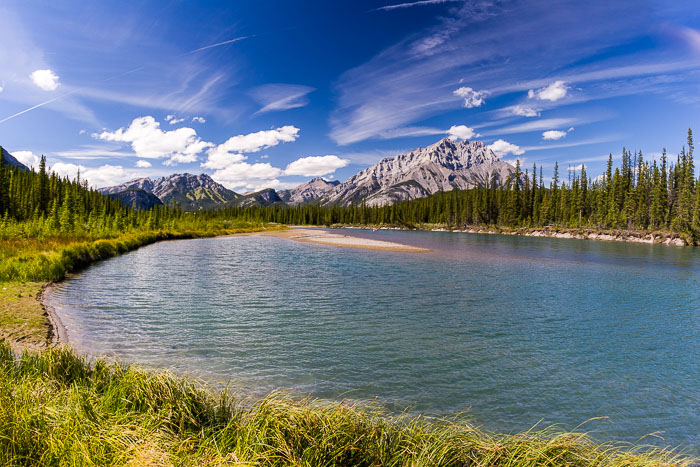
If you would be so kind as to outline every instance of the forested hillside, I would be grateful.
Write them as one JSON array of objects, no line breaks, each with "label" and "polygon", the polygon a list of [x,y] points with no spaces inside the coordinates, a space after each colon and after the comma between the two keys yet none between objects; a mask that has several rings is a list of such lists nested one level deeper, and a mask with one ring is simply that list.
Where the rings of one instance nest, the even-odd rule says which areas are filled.
[{"label": "forested hillside", "polygon": [[149,210],[138,210],[124,205],[118,200],[88,188],[87,180],[81,180],[80,175],[73,181],[49,172],[46,165],[46,159],[42,156],[38,171],[23,170],[0,162],[0,239],[23,237],[38,238],[57,236],[76,236],[99,237],[114,235],[125,232],[141,230],[203,228],[205,223],[221,219],[229,213],[213,211],[203,216],[196,213],[184,213],[180,209],[158,205]]}]

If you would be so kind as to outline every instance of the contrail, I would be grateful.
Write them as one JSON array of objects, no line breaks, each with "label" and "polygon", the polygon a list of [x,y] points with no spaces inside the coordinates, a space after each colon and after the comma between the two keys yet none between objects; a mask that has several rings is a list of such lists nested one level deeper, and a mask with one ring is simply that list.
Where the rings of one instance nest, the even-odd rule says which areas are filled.
[{"label": "contrail", "polygon": [[437,4],[455,2],[464,0],[421,0],[417,1],[398,4],[390,5],[382,7],[377,8],[369,11],[387,11],[397,9],[408,8],[416,6]]},{"label": "contrail", "polygon": [[[79,91],[81,89],[77,89],[26,109],[0,120],[0,124],[26,113],[35,109],[43,106],[62,98],[66,97]],[[252,35],[250,36],[243,36],[203,47],[184,53],[186,54],[190,54],[204,50],[240,41],[249,38],[256,36]],[[107,82],[115,79],[141,70],[146,67],[142,66],[102,80],[101,82]]]},{"label": "contrail", "polygon": [[41,103],[10,116],[0,120],[0,123],[2,123],[9,120],[21,115],[30,111],[48,104],[52,102],[67,96],[76,92],[76,90],[70,92]]},{"label": "contrail", "polygon": [[216,47],[236,42],[247,39],[252,37],[256,37],[253,35],[251,36],[244,36],[232,39],[214,44],[203,47],[187,52],[185,54],[189,54]]}]

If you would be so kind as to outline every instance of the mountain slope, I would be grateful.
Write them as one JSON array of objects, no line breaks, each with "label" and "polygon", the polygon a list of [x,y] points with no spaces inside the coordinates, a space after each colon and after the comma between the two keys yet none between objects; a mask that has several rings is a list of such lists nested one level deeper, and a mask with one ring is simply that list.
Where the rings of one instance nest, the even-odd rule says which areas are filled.
[{"label": "mountain slope", "polygon": [[99,189],[103,193],[112,195],[131,189],[140,189],[157,196],[164,204],[173,205],[179,203],[182,209],[188,211],[221,207],[240,197],[241,196],[216,182],[207,174],[196,175],[186,173],[184,174],[174,174],[167,177],[161,177],[154,180],[147,178],[136,179],[116,186]]},{"label": "mountain slope", "polygon": [[491,182],[499,186],[507,181],[508,177],[514,172],[514,166],[499,160],[497,156],[480,141],[466,141],[456,142],[446,138],[430,146],[416,149],[408,153],[385,159],[353,176],[327,192],[319,201],[324,205],[340,204],[344,206],[364,201],[371,206],[391,204],[395,202],[423,197],[441,191],[450,191],[456,189],[466,189],[485,185]]},{"label": "mountain slope", "polygon": [[130,207],[139,210],[148,210],[157,205],[163,205],[163,202],[156,196],[154,194],[139,188],[131,188],[120,192],[109,194],[110,197],[114,199],[119,199],[124,206]]},{"label": "mountain slope", "polygon": [[29,168],[20,162],[3,148],[0,147],[2,154],[2,158],[5,162],[5,163],[10,165],[11,166],[17,167],[23,170],[29,170]]},{"label": "mountain slope", "polygon": [[241,196],[229,204],[240,207],[247,207],[256,206],[265,207],[275,205],[286,205],[280,197],[278,193],[272,188],[268,188]]},{"label": "mountain slope", "polygon": [[281,200],[290,205],[296,205],[313,202],[341,183],[338,181],[328,181],[319,177],[311,180],[292,189],[280,191],[278,193]]}]

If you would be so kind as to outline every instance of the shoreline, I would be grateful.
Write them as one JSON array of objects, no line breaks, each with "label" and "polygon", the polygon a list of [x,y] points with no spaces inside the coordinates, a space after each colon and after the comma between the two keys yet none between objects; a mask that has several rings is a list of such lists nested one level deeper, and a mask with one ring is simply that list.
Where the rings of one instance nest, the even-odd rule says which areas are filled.
[{"label": "shoreline", "polygon": [[349,236],[330,232],[326,230],[318,230],[306,228],[297,228],[288,230],[267,232],[260,233],[260,235],[288,239],[299,242],[310,243],[346,248],[352,248],[372,250],[393,251],[415,253],[423,253],[432,251],[428,249],[406,245],[394,242],[356,237]]},{"label": "shoreline", "polygon": [[[410,228],[387,226],[379,230],[391,230],[414,231],[460,233],[491,235],[500,235],[568,239],[588,240],[610,242],[621,242],[643,244],[671,246],[696,246],[686,240],[683,235],[675,233],[659,232],[648,232],[624,230],[607,230],[563,228],[518,228],[514,229],[481,227],[471,227],[463,229],[453,229],[443,226]],[[368,230],[372,228],[364,225],[334,225],[328,228]]]},{"label": "shoreline", "polygon": [[57,282],[51,282],[43,285],[40,293],[38,299],[45,312],[48,321],[49,329],[49,334],[47,338],[47,344],[53,346],[70,343],[69,342],[66,329],[60,317],[56,311],[54,306],[49,303],[49,295],[53,292]]}]

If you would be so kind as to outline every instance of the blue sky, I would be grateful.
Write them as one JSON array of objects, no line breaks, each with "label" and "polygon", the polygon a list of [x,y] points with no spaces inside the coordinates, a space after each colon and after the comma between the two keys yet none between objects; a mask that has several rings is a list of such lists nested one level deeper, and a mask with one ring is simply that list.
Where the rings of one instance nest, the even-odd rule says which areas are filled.
[{"label": "blue sky", "polygon": [[93,186],[106,186],[138,177],[205,172],[233,190],[245,192],[266,187],[288,188],[317,175],[342,180],[376,161],[448,137],[484,140],[505,160],[542,165],[549,176],[556,160],[564,170],[585,163],[591,176],[601,173],[609,152],[618,155],[623,146],[655,158],[665,146],[673,156],[681,150],[688,127],[700,129],[700,10],[696,1],[443,1],[439,0],[267,1],[71,1],[5,0],[0,7],[0,144],[31,166],[42,153],[57,172],[74,176],[78,168]]}]

